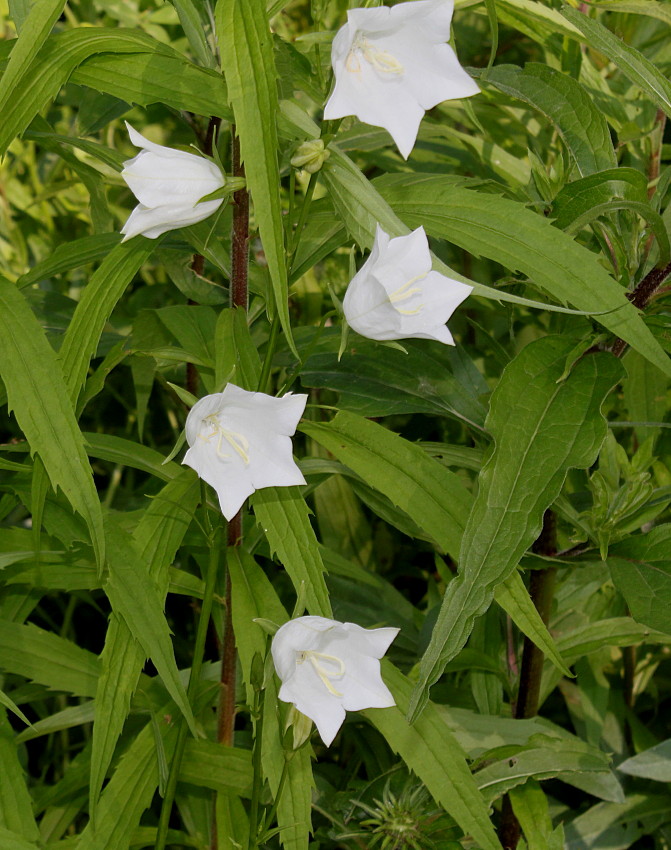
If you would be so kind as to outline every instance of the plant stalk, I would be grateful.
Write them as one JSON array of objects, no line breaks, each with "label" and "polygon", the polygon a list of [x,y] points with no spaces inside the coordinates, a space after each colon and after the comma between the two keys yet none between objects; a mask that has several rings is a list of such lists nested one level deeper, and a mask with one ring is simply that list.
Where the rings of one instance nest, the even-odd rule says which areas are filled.
[{"label": "plant stalk", "polygon": [[[515,719],[525,719],[537,715],[542,677],[544,656],[542,652],[529,638],[525,636],[518,692],[514,713]],[[530,596],[544,623],[547,627],[551,611],[556,574],[556,568],[550,567],[546,569],[532,571],[530,579]],[[503,797],[499,837],[504,850],[516,850],[521,836],[520,824],[513,810],[509,795]],[[538,554],[553,556],[557,554],[556,533],[556,517],[549,508],[544,515],[542,532],[531,549]]]},{"label": "plant stalk", "polygon": [[[202,668],[203,657],[222,551],[222,529],[218,526],[210,535],[210,554],[201,611],[199,617],[192,664],[187,691],[188,702],[193,706]],[[183,717],[180,723],[176,745],[171,764],[160,814],[155,850],[164,850],[175,793],[188,733],[188,725]],[[207,513],[205,498],[203,504]]]}]

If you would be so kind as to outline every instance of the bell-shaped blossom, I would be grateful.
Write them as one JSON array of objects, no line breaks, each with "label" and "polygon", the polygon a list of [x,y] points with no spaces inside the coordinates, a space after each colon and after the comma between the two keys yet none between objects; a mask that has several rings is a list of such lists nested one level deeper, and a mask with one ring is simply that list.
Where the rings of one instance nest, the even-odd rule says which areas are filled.
[{"label": "bell-shaped blossom", "polygon": [[136,147],[144,148],[137,156],[125,162],[121,175],[139,202],[121,229],[125,241],[140,234],[153,239],[168,231],[197,223],[214,213],[222,203],[222,199],[199,202],[201,198],[214,192],[224,186],[226,179],[216,164],[203,157],[150,142],[126,122],[131,141]]},{"label": "bell-shaped blossom", "polygon": [[331,744],[344,720],[346,711],[395,706],[394,697],[381,679],[380,660],[398,633],[398,628],[365,629],[353,623],[345,623],[317,616],[304,616],[290,621],[280,627],[273,638],[271,650],[276,671],[282,682],[278,698],[294,705],[296,709],[314,721],[322,739],[327,746]]},{"label": "bell-shaped blossom", "polygon": [[415,143],[420,123],[425,111],[446,100],[471,96],[479,92],[478,86],[460,65],[452,48],[445,43],[450,37],[450,27],[454,0],[415,0],[388,7],[351,9],[348,13],[348,21],[336,34],[332,47],[332,64],[335,75],[335,87],[325,107],[324,118],[331,119],[354,115],[366,123],[385,128],[393,138],[402,156],[407,159]]},{"label": "bell-shaped blossom", "polygon": [[290,393],[278,398],[259,392],[250,392],[229,383],[222,392],[208,395],[199,400],[189,412],[186,423],[186,438],[190,447],[182,462],[193,468],[199,476],[216,490],[222,512],[228,521],[235,516],[245,499],[260,488],[306,484],[305,479],[293,459],[291,438],[304,411],[308,395]]},{"label": "bell-shaped blossom", "polygon": [[445,324],[458,305],[467,298],[472,290],[471,286],[449,278],[431,269],[431,256],[426,235],[422,226],[406,236],[391,238],[378,225],[374,245],[370,256],[349,284],[343,303],[345,317],[350,327],[363,336],[377,340],[394,340],[406,338],[421,338],[434,339],[447,344],[454,344],[452,336]]}]

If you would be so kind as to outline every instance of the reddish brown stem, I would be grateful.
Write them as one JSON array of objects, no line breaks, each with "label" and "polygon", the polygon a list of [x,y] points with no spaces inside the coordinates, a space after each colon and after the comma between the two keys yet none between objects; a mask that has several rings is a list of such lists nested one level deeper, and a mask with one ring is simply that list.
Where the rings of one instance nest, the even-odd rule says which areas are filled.
[{"label": "reddish brown stem", "polygon": [[[662,268],[655,268],[650,271],[636,287],[634,291],[628,295],[629,300],[640,310],[644,310],[653,296],[660,287],[671,274],[671,262]],[[623,340],[618,338],[614,343],[611,349],[612,353],[617,357],[621,357],[627,347],[627,343]]]},{"label": "reddish brown stem", "polygon": [[[249,232],[249,197],[246,189],[241,189],[233,194],[233,223],[231,253],[231,306],[242,306],[246,311],[248,304],[248,254]],[[235,128],[232,126],[232,163],[233,177],[245,177],[244,166],[241,161],[239,140],[235,134]]]}]

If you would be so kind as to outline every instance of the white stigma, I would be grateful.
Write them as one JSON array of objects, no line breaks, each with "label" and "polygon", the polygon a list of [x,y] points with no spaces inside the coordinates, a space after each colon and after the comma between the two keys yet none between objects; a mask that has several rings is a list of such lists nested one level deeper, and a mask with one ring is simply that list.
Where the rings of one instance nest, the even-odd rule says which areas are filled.
[{"label": "white stigma", "polygon": [[222,426],[217,413],[213,413],[204,418],[203,422],[213,430],[208,436],[198,435],[199,439],[208,442],[215,437],[217,438],[216,449],[216,453],[219,458],[223,460],[229,460],[232,456],[222,451],[222,444],[224,439],[243,461],[245,465],[249,465],[249,441],[241,434],[227,429]]},{"label": "white stigma", "polygon": [[352,73],[360,73],[362,69],[361,62],[361,57],[379,73],[386,75],[398,76],[403,74],[405,70],[404,66],[389,52],[376,47],[372,42],[361,33],[357,33],[349,52],[345,64],[346,70]]},{"label": "white stigma", "polygon": [[[296,663],[299,664],[309,661],[318,676],[329,692],[336,697],[340,697],[344,696],[332,686],[331,679],[341,678],[345,672],[345,665],[342,659],[335,656],[317,652],[312,650],[298,651]],[[329,670],[321,663],[320,659],[334,666],[336,670]]]}]

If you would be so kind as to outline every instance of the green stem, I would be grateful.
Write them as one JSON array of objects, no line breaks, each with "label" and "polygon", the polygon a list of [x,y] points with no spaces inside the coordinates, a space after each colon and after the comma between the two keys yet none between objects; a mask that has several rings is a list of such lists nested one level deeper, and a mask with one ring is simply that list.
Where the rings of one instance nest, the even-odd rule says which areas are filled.
[{"label": "green stem", "polygon": [[290,234],[290,238],[289,249],[287,259],[287,271],[290,276],[293,263],[300,239],[307,217],[316,185],[319,177],[319,172],[315,172],[310,177],[299,215],[298,221],[294,232]]},{"label": "green stem", "polygon": [[279,312],[276,312],[271,325],[271,329],[261,373],[258,384],[258,392],[268,392],[268,386],[272,364],[276,348],[280,325]]},{"label": "green stem", "polygon": [[270,827],[274,821],[288,775],[288,770],[290,758],[293,756],[293,752],[289,754],[285,752],[285,760],[277,791],[274,797],[274,801],[272,806],[264,820],[265,826]]},{"label": "green stem", "polygon": [[253,764],[253,781],[249,820],[250,826],[248,850],[254,850],[258,849],[259,826],[259,809],[260,797],[263,779],[261,762],[262,758],[262,739],[264,714],[260,691],[256,689],[254,711],[256,718],[254,725]]},{"label": "green stem", "polygon": [[[205,645],[211,614],[216,583],[222,552],[222,529],[219,525],[211,534],[209,541],[210,552],[202,605],[198,623],[192,664],[187,691],[187,696],[192,706],[200,679]],[[176,788],[188,732],[186,721],[182,718],[178,732],[178,736],[171,764],[164,798],[162,804],[157,834],[157,838],[154,850],[164,850]],[[207,515],[206,501],[202,501]]]}]

